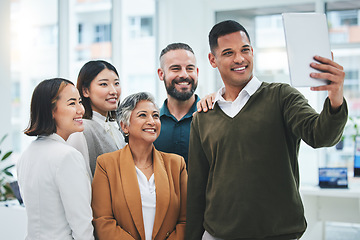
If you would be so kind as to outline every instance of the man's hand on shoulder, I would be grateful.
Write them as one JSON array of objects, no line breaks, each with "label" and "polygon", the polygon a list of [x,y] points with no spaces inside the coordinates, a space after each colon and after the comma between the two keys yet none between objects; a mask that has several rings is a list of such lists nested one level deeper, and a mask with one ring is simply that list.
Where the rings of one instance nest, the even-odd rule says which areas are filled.
[{"label": "man's hand on shoulder", "polygon": [[207,112],[207,111],[212,109],[214,101],[215,101],[216,93],[217,92],[212,93],[207,95],[203,98],[198,101],[197,106],[197,112]]}]

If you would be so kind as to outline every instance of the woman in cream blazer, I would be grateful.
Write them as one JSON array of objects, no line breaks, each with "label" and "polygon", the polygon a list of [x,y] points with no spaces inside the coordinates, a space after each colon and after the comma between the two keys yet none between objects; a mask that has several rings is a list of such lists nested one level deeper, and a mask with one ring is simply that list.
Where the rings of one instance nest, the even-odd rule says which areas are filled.
[{"label": "woman in cream blazer", "polygon": [[34,90],[31,101],[30,123],[24,134],[37,137],[24,152],[17,163],[17,173],[20,190],[24,202],[27,215],[27,240],[94,240],[93,232],[91,202],[91,181],[86,169],[85,161],[81,154],[65,142],[71,133],[83,131],[82,119],[84,112],[84,108],[81,102],[80,94],[71,81],[60,78],[54,78],[41,81]]},{"label": "woman in cream blazer", "polygon": [[92,205],[94,217],[93,222],[96,238],[113,240],[118,239],[126,240],[135,239],[143,240],[184,239],[186,215],[186,202],[187,174],[184,159],[179,155],[160,152],[154,148],[153,143],[160,132],[161,123],[159,117],[159,111],[154,102],[153,98],[147,93],[139,93],[128,96],[120,106],[119,121],[128,144],[123,149],[99,156],[92,185],[93,192],[92,199]]}]

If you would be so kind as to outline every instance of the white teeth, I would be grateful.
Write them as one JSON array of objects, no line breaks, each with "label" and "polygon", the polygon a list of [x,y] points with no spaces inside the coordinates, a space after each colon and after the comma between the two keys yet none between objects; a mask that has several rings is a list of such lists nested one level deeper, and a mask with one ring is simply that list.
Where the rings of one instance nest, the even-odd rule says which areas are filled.
[{"label": "white teeth", "polygon": [[187,82],[181,82],[177,84],[181,85],[189,85],[189,83]]},{"label": "white teeth", "polygon": [[233,70],[235,71],[240,71],[245,69],[245,67],[240,67],[242,68],[237,68]]},{"label": "white teeth", "polygon": [[82,118],[77,118],[79,119],[75,119],[73,120],[81,122],[82,120]]},{"label": "white teeth", "polygon": [[155,129],[144,129],[145,132],[155,132]]}]

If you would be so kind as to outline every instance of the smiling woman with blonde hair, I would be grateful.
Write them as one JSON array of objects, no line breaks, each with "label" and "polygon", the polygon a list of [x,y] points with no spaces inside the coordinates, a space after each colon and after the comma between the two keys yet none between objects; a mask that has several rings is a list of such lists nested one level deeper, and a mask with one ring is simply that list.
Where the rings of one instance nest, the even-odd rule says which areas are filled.
[{"label": "smiling woman with blonde hair", "polygon": [[117,239],[157,240],[170,239],[184,239],[186,215],[186,201],[187,175],[184,158],[178,155],[160,152],[154,148],[153,143],[159,135],[161,126],[159,115],[159,110],[150,94],[142,92],[128,96],[120,105],[118,117],[125,139],[128,143],[123,149],[99,156],[92,185],[93,192],[92,205],[94,217],[93,222],[95,229],[95,236],[99,239],[108,240]]}]

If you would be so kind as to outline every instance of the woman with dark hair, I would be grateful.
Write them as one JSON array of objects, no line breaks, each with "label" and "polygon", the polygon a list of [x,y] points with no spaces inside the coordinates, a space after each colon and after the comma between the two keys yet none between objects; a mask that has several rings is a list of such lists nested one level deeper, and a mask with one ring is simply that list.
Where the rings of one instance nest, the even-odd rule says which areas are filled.
[{"label": "woman with dark hair", "polygon": [[98,156],[104,153],[115,151],[122,148],[125,144],[123,137],[119,131],[119,127],[115,120],[115,112],[119,102],[121,90],[119,76],[115,67],[106,61],[100,60],[87,62],[81,69],[78,76],[77,87],[83,100],[83,104],[85,108],[84,121],[84,129],[83,133],[77,133],[70,136],[68,143],[74,147],[82,153],[85,159],[89,173],[92,177],[94,173],[96,164],[96,160]]},{"label": "woman with dark hair", "polygon": [[92,200],[92,205],[94,217],[93,222],[95,230],[95,236],[100,240],[122,239],[127,240],[157,240],[172,239],[183,240],[185,231],[186,209],[187,175],[184,158],[175,154],[160,152],[155,149],[153,143],[160,133],[161,125],[158,108],[152,96],[147,93],[138,93],[126,97],[119,107],[119,122],[128,143],[123,149],[99,156],[92,186],[93,191]]},{"label": "woman with dark hair", "polygon": [[29,136],[37,136],[37,139],[32,142],[22,155],[17,164],[18,181],[22,197],[26,208],[28,220],[28,234],[26,239],[57,239],[61,240],[72,239],[93,239],[92,212],[90,205],[91,199],[91,181],[86,169],[85,161],[80,153],[66,143],[71,133],[83,131],[82,119],[84,111],[79,93],[71,81],[59,78],[45,80],[38,84],[33,93],[31,103],[31,109],[29,126],[24,132]]}]

